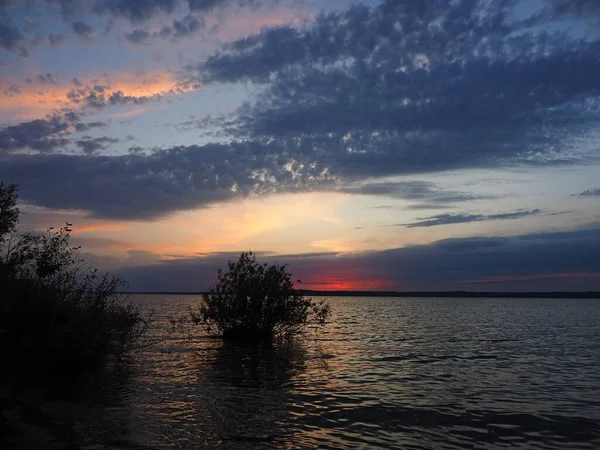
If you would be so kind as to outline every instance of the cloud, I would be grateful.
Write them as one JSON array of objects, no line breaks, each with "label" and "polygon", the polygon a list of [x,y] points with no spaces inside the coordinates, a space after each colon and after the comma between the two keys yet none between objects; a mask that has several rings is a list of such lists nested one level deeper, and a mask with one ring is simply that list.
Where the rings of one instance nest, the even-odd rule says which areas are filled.
[{"label": "cloud", "polygon": [[[97,157],[66,155],[15,155],[5,159],[0,167],[0,180],[20,180],[24,187],[20,194],[23,199],[37,205],[75,209],[90,209],[100,216],[137,218],[159,216],[176,210],[202,207],[211,204],[257,195],[263,195],[279,192],[294,192],[320,188],[334,182],[317,167],[305,167],[300,174],[293,171],[297,168],[287,165],[288,161],[279,146],[256,142],[228,144],[209,144],[202,146],[175,147],[146,155],[136,154]],[[66,172],[71,174],[70,183],[78,188],[65,191],[58,187]],[[46,143],[54,135],[48,131],[43,134],[42,143]],[[18,144],[31,146],[37,143],[25,141]],[[56,146],[47,143],[48,150]],[[11,149],[18,146],[10,142]],[[62,133],[67,129],[66,125],[61,129]],[[31,136],[24,131],[23,136]]]},{"label": "cloud", "polygon": [[[260,33],[232,42],[206,60],[188,69],[187,74],[196,83],[239,83],[250,79],[261,92],[222,124],[229,142],[166,148],[157,151],[132,147],[132,154],[119,156],[47,155],[36,159],[26,155],[13,155],[3,161],[0,174],[27,183],[33,173],[48,172],[36,179],[26,194],[33,203],[56,206],[56,201],[49,195],[60,171],[78,172],[72,183],[88,189],[75,189],[64,195],[69,207],[86,209],[105,217],[155,217],[180,209],[194,208],[255,195],[318,190],[413,200],[418,205],[445,205],[481,198],[468,193],[440,191],[426,184],[382,182],[381,178],[474,168],[575,163],[582,160],[573,136],[580,137],[597,125],[600,114],[600,61],[597,56],[600,44],[593,36],[582,40],[554,30],[533,30],[512,15],[513,1],[483,2],[467,0],[461,2],[396,0],[371,6],[357,5],[343,11],[319,14],[314,23],[298,28],[283,26],[262,29]],[[67,95],[72,107],[103,109],[110,106],[146,104],[183,85],[175,84],[147,95],[102,82],[83,84],[78,80]],[[59,148],[78,125],[56,130],[48,118],[0,129],[0,145],[6,151]],[[93,10],[98,14],[124,17],[136,23],[177,11],[184,4],[196,14],[227,4],[223,1],[169,2],[154,0],[128,2],[113,0]],[[37,140],[23,137],[35,125],[45,130]],[[193,23],[181,23],[182,33],[195,29]],[[55,3],[71,15],[73,8],[62,2]],[[217,124],[214,119],[196,124]],[[156,192],[155,199],[146,192]]]},{"label": "cloud", "polygon": [[50,73],[45,74],[41,73],[32,78],[26,78],[25,81],[27,84],[46,85],[57,85],[58,83],[56,77]]},{"label": "cloud", "polygon": [[96,122],[91,122],[85,123],[81,122],[77,122],[74,124],[75,130],[75,131],[79,132],[83,132],[88,130],[92,128],[102,127],[106,127],[108,125],[106,122],[98,121],[94,121]]},{"label": "cloud", "polygon": [[0,17],[0,47],[6,50],[11,51],[22,50],[24,44],[26,39],[22,32],[19,30],[13,21],[5,17]]},{"label": "cloud", "polygon": [[409,200],[427,200],[433,204],[440,205],[455,202],[462,202],[484,198],[483,196],[476,196],[471,194],[458,192],[445,189],[439,189],[434,183],[422,181],[400,181],[398,182],[363,182],[341,187],[341,191],[349,194],[372,195]]},{"label": "cloud", "polygon": [[163,38],[169,37],[176,40],[192,36],[198,32],[204,29],[205,26],[204,19],[189,14],[180,20],[174,20],[171,26],[164,27],[157,35]]},{"label": "cloud", "polygon": [[149,44],[150,39],[158,38],[165,39],[169,39],[176,41],[193,36],[205,29],[205,23],[203,18],[195,16],[191,14],[188,14],[180,19],[173,19],[172,24],[163,27],[160,31],[150,34],[147,30],[139,28],[125,34],[125,38],[131,42],[138,45],[144,45]]},{"label": "cloud", "polygon": [[441,203],[420,203],[416,204],[410,205],[404,208],[407,210],[424,210],[441,209],[445,209],[452,208],[452,206],[447,204]]},{"label": "cloud", "polygon": [[86,154],[91,154],[97,152],[97,151],[106,149],[108,145],[119,142],[119,138],[113,138],[104,136],[106,137],[91,138],[83,139],[75,141],[76,146],[80,149]]},{"label": "cloud", "polygon": [[66,107],[79,110],[86,109],[94,109],[99,110],[115,106],[141,106],[150,102],[159,101],[166,96],[180,95],[194,89],[199,89],[197,85],[183,86],[172,71],[153,71],[149,70],[142,73],[138,71],[105,73],[96,78],[83,79],[79,78],[61,78],[55,75],[46,73],[33,75],[28,78],[19,78],[15,76],[8,76],[3,81],[4,88],[13,85],[18,87],[21,93],[18,97],[3,99],[0,119],[6,122],[26,119],[43,118],[45,114],[59,112]]},{"label": "cloud", "polygon": [[[174,211],[205,207],[212,204],[250,197],[282,193],[321,191],[338,192],[356,195],[385,195],[395,198],[439,203],[460,202],[476,198],[469,194],[442,189],[431,183],[419,181],[363,183],[361,173],[357,176],[342,167],[334,169],[327,155],[317,159],[311,149],[313,143],[268,141],[247,141],[218,144],[180,146],[144,153],[142,148],[132,147],[129,155],[115,156],[100,156],[50,155],[46,156],[15,155],[5,160],[0,168],[0,179],[22,181],[21,196],[31,203],[44,206],[92,210],[96,215],[108,217],[144,218],[160,216]],[[55,186],[62,173],[72,173],[71,183],[78,188],[55,193]]]},{"label": "cloud", "polygon": [[[92,122],[88,123],[82,122],[79,115],[71,111],[63,114],[57,114],[51,115],[44,119],[38,119],[11,126],[0,127],[0,156],[7,155],[16,151],[29,149],[38,151],[42,153],[47,153],[59,148],[65,147],[71,141],[66,137],[76,131],[84,131],[91,128],[104,126],[105,122]],[[29,177],[24,176],[23,181]]]},{"label": "cloud", "polygon": [[133,23],[140,23],[149,21],[157,17],[169,15],[175,12],[178,8],[187,7],[191,12],[208,13],[218,8],[224,8],[232,5],[245,6],[255,6],[262,3],[258,0],[40,0],[39,2],[58,6],[64,19],[68,20],[78,14],[91,13],[99,15],[106,15],[116,18],[124,18]]},{"label": "cloud", "polygon": [[179,2],[178,0],[138,0],[134,1],[128,0],[108,0],[100,2],[95,2],[93,11],[102,14],[107,13],[115,17],[124,17],[134,23],[146,21],[160,14],[169,14],[174,11]]},{"label": "cloud", "polygon": [[595,0],[547,0],[541,9],[535,12],[529,20],[533,23],[542,23],[548,20],[554,20],[578,18],[582,18],[586,21],[596,25],[600,23],[600,4]]},{"label": "cloud", "polygon": [[62,44],[68,40],[69,36],[68,34],[64,33],[56,34],[52,34],[52,33],[47,36],[48,40],[53,48],[57,48],[61,46]]},{"label": "cloud", "polygon": [[188,5],[190,10],[194,12],[202,12],[204,13],[209,12],[217,8],[222,7],[228,6],[231,4],[236,4],[240,6],[255,6],[261,3],[257,0],[188,0]]},{"label": "cloud", "polygon": [[[203,29],[205,16],[227,8],[257,8],[263,4],[277,4],[278,0],[28,0],[25,7],[45,18],[32,28],[31,16],[22,21],[16,6],[20,3],[0,0],[0,47],[13,52],[17,52],[22,56],[28,56],[31,49],[47,41],[55,49],[71,37],[65,32],[42,33],[36,30],[41,26],[45,27],[50,24],[53,30],[60,24],[55,22],[53,18],[60,18],[64,23],[68,23],[74,35],[84,41],[90,42],[96,33],[103,28],[105,36],[112,31],[116,20],[123,19],[134,25],[147,24],[153,22],[166,23],[172,15],[181,11],[187,13],[183,19],[172,19],[172,23],[150,37],[172,38],[176,40],[191,36]],[[137,28],[124,36],[131,42],[138,44],[144,42],[142,28]]]},{"label": "cloud", "polygon": [[21,93],[20,88],[16,85],[13,84],[6,89],[4,90],[4,94],[9,97],[12,97],[20,94]]},{"label": "cloud", "polygon": [[584,197],[591,197],[600,196],[600,188],[596,188],[598,189],[591,189],[584,191],[579,194],[579,196]]},{"label": "cloud", "polygon": [[[303,281],[301,286],[310,289],[349,289],[430,290],[478,290],[503,291],[600,290],[600,229],[568,232],[533,234],[509,237],[488,237],[448,239],[425,245],[413,246],[382,251],[350,254],[286,255],[258,254],[260,261],[287,263],[292,274]],[[233,252],[205,255],[201,257],[174,261],[163,261],[158,264],[126,268],[120,272],[130,283],[131,290],[181,290],[198,291],[205,289],[214,282],[217,268],[225,268],[227,260],[236,260],[240,253]]]},{"label": "cloud", "polygon": [[69,141],[63,137],[68,133],[69,123],[58,117],[53,117],[49,119],[39,119],[0,129],[0,149],[6,152],[26,148],[43,152],[48,152],[60,146],[66,145]]},{"label": "cloud", "polygon": [[150,36],[148,32],[146,30],[142,29],[136,29],[131,32],[125,34],[125,38],[129,41],[135,44],[139,45],[144,44],[148,44],[148,39]]},{"label": "cloud", "polygon": [[407,228],[428,227],[453,224],[477,222],[495,220],[514,220],[529,216],[541,214],[541,209],[534,209],[532,210],[516,211],[516,212],[496,214],[487,215],[462,213],[450,214],[449,213],[436,215],[424,218],[418,218],[418,222],[407,224],[401,224],[395,226],[403,226]]},{"label": "cloud", "polygon": [[86,40],[90,40],[95,32],[94,28],[85,22],[81,21],[77,21],[72,23],[72,29],[75,34],[79,37]]},{"label": "cloud", "polygon": [[97,84],[92,86],[76,87],[71,89],[67,92],[66,97],[72,104],[82,107],[89,107],[97,109],[103,109],[109,106],[122,106],[130,104],[137,105],[142,105],[147,103],[151,100],[158,100],[163,96],[157,93],[150,96],[143,95],[139,96],[126,94],[121,90],[110,91],[110,85]]},{"label": "cloud", "polygon": [[[187,67],[190,74],[196,73],[203,83],[237,83],[249,80],[264,87],[257,101],[243,105],[231,130],[234,137],[245,139],[260,137],[285,140],[299,137],[331,142],[341,150],[333,158],[371,176],[383,176],[472,167],[488,167],[503,164],[540,164],[573,162],[579,159],[571,137],[583,135],[596,127],[600,118],[600,60],[596,57],[600,47],[599,39],[578,40],[565,33],[530,29],[512,14],[513,1],[483,2],[472,1],[450,2],[440,0],[418,3],[406,1],[385,1],[374,7],[358,5],[344,11],[318,15],[314,23],[301,28],[282,26],[265,29],[259,33],[234,42],[196,66]],[[317,155],[325,150],[316,146],[312,151]]]}]

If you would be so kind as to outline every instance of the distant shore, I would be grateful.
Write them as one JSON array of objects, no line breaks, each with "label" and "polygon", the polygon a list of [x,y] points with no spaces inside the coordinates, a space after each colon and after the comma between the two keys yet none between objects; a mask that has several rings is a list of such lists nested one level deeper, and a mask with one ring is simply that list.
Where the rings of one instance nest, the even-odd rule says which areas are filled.
[{"label": "distant shore", "polygon": [[[313,290],[299,290],[299,294],[307,296],[326,296],[331,297],[342,296],[365,297],[408,297],[431,298],[600,298],[600,292],[596,291],[574,292],[555,291],[547,292],[490,292],[468,291],[421,291],[411,292],[389,291],[335,291]],[[140,292],[127,292],[131,294],[176,295],[201,295],[207,292],[166,292],[162,291],[146,292],[138,291]]]}]

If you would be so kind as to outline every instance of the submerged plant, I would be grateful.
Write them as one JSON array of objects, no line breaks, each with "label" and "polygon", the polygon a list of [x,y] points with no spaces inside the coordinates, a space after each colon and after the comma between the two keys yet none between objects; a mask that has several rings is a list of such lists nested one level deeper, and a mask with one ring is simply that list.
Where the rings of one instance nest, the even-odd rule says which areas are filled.
[{"label": "submerged plant", "polygon": [[300,333],[304,327],[310,323],[324,325],[330,313],[330,306],[324,302],[315,302],[311,299],[303,296],[295,289],[291,276],[286,269],[286,265],[258,263],[252,252],[246,252],[241,254],[237,262],[228,262],[228,272],[218,271],[216,284],[203,296],[197,312],[192,312],[192,319],[194,323],[204,326],[209,335],[234,340],[257,341],[269,341],[277,337],[288,337]]}]

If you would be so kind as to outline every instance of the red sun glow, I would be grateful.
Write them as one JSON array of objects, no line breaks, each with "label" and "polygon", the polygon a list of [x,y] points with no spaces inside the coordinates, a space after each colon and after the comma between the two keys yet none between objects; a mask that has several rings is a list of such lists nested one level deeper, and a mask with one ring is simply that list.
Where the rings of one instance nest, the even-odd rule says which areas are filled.
[{"label": "red sun glow", "polygon": [[390,280],[376,279],[363,279],[347,277],[334,277],[322,276],[314,280],[302,283],[302,288],[310,290],[344,291],[358,291],[379,290],[383,290],[391,288],[393,284]]}]

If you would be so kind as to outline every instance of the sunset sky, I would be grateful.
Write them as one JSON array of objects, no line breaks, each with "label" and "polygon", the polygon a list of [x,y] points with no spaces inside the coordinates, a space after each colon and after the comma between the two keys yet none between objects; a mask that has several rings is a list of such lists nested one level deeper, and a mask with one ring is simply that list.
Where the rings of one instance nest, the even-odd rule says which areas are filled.
[{"label": "sunset sky", "polygon": [[286,263],[307,289],[450,290],[600,290],[600,3],[596,0],[391,0],[387,1],[305,0],[0,0],[0,181],[20,183],[21,231],[73,223],[73,241],[100,270],[120,273],[134,291],[179,291],[207,289],[217,270],[242,251],[252,250],[264,261]]}]

